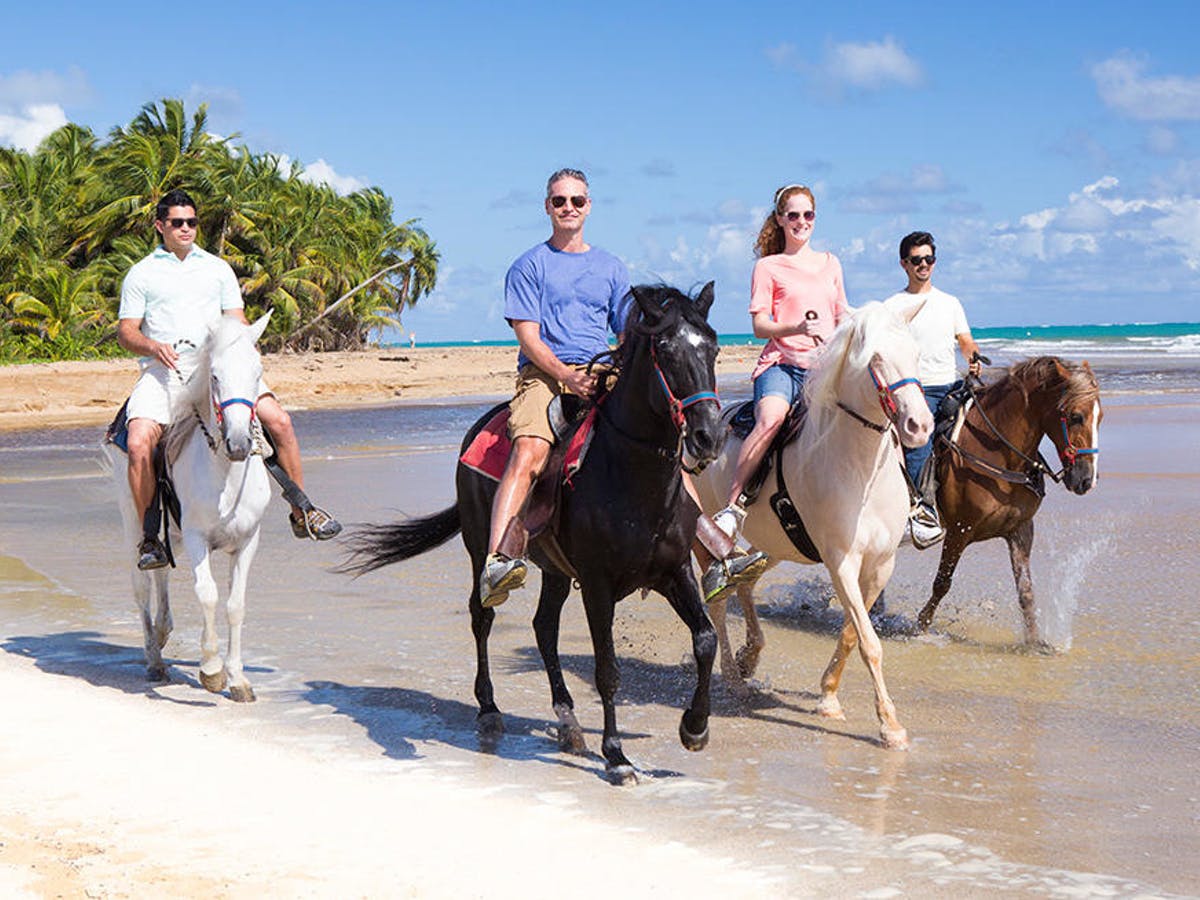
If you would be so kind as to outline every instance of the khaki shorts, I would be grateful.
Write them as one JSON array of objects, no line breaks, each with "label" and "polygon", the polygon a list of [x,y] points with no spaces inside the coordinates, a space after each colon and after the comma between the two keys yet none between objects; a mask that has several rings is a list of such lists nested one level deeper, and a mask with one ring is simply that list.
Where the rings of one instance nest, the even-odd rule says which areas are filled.
[{"label": "khaki shorts", "polygon": [[[155,362],[143,365],[142,371],[129,397],[127,409],[127,419],[146,418],[165,426],[171,424],[171,412],[172,404],[184,389],[183,379],[180,374],[167,368],[160,363]],[[272,392],[260,378],[256,400]]]},{"label": "khaki shorts", "polygon": [[[519,437],[539,437],[551,444],[555,443],[555,436],[549,421],[548,410],[551,400],[560,394],[569,392],[564,385],[530,363],[521,368],[518,374],[515,394],[510,404],[510,417],[508,425],[509,438],[514,440]],[[611,370],[602,366],[594,366],[593,371],[601,379]],[[586,365],[573,365],[576,371],[586,370]]]}]

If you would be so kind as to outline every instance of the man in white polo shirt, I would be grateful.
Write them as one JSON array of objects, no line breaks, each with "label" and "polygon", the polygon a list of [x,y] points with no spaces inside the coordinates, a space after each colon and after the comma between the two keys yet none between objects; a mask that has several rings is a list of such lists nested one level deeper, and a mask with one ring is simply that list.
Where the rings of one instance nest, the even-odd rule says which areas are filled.
[{"label": "man in white polo shirt", "polygon": [[[201,347],[211,324],[225,314],[246,322],[241,293],[234,273],[226,261],[194,245],[198,222],[195,202],[186,192],[176,189],[165,194],[157,205],[155,227],[162,237],[162,245],[131,268],[122,285],[117,336],[121,347],[140,356],[140,376],[130,396],[127,411],[128,476],[133,497],[142,519],[154,497],[156,482],[152,456],[166,426],[170,424],[171,390],[181,382],[175,373],[180,360],[180,349]],[[302,492],[303,478],[300,451],[289,416],[264,384],[260,383],[257,415],[275,444],[277,462]],[[340,532],[342,525],[314,506],[306,511],[293,503],[289,519],[296,537],[326,540]],[[138,567],[143,570],[163,567],[169,559],[157,536],[145,535],[139,548]]]},{"label": "man in white polo shirt", "polygon": [[[932,281],[936,252],[933,236],[927,232],[913,232],[903,238],[899,246],[900,263],[908,278],[908,287],[884,300],[885,305],[897,311],[920,304],[920,308],[908,326],[920,349],[919,375],[930,411],[936,415],[938,406],[957,381],[955,345],[968,363],[969,374],[977,376],[981,370],[977,345],[972,336],[963,307],[957,298],[934,287]],[[910,519],[912,543],[920,550],[939,542],[945,535],[938,518],[934,497],[923,497]],[[914,484],[920,484],[921,470],[933,449],[931,440],[920,447],[904,449],[905,467]]]}]

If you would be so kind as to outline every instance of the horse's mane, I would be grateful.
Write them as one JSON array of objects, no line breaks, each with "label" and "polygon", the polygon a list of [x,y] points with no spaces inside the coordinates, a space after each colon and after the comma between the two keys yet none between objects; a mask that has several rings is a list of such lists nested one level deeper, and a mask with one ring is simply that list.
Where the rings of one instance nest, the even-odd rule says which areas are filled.
[{"label": "horse's mane", "polygon": [[882,334],[890,332],[889,324],[896,322],[894,315],[879,302],[871,302],[862,306],[840,323],[810,369],[804,387],[810,417],[827,415],[837,408],[839,383],[846,368],[864,368],[869,364]]},{"label": "horse's mane", "polygon": [[[1065,387],[1057,405],[1060,411],[1093,404],[1099,400],[1099,386],[1094,374],[1087,363],[1076,364],[1054,356],[1043,356],[1016,362],[996,381],[981,389],[979,393],[985,396],[1000,395],[1012,390],[1018,390],[1027,401],[1031,391],[1035,386],[1062,383]],[[1060,373],[1063,369],[1068,373],[1064,380]]]}]

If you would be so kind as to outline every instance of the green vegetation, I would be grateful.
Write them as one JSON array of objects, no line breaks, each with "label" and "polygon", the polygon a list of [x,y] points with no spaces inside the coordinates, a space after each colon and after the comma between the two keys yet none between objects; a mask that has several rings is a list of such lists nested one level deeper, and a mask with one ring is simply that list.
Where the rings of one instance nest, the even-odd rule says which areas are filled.
[{"label": "green vegetation", "polygon": [[70,123],[47,137],[33,154],[0,147],[0,362],[86,358],[121,354],[114,337],[121,282],[129,268],[158,244],[153,222],[156,201],[171,188],[184,187],[200,204],[200,245],[228,260],[239,278],[249,318],[276,309],[263,343],[267,349],[352,349],[364,346],[375,329],[398,324],[401,312],[435,287],[439,257],[434,243],[415,220],[394,223],[392,201],[375,187],[339,197],[331,188],[302,181],[298,164],[281,173],[279,156],[254,153],[208,133],[204,104],[189,119],[180,100],[145,105],[129,125],[114,129],[103,143],[87,129]]}]

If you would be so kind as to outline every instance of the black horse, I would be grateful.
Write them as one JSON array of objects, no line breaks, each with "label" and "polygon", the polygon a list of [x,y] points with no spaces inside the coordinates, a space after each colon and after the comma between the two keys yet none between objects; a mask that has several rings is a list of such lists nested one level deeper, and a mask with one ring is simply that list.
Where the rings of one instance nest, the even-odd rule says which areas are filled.
[{"label": "black horse", "polygon": [[[612,355],[619,376],[598,404],[591,443],[582,467],[562,489],[557,519],[547,529],[580,584],[595,656],[595,681],[604,709],[603,753],[610,778],[618,784],[636,780],[636,771],[623,752],[616,724],[614,697],[620,681],[612,633],[615,603],[637,590],[648,587],[663,595],[691,631],[698,678],[691,706],[684,712],[678,733],[685,748],[698,751],[707,745],[711,672],[717,643],[696,583],[689,555],[699,511],[684,490],[680,469],[685,465],[703,467],[719,453],[722,431],[715,391],[716,334],[706,321],[714,294],[711,281],[694,300],[670,286],[636,286],[624,338]],[[477,652],[475,694],[480,707],[477,727],[486,737],[504,731],[490,676],[487,642],[496,611],[481,606],[477,582],[488,551],[489,520],[496,483],[460,463],[456,473],[457,504],[439,513],[398,523],[357,529],[348,542],[354,553],[343,569],[358,574],[432,550],[461,530],[472,564],[470,611]],[[561,749],[581,753],[587,750],[561,670],[558,648],[561,609],[569,593],[571,578],[546,552],[545,535],[530,542],[530,556],[542,571],[542,587],[533,626],[550,685]],[[463,452],[491,417],[490,411],[465,435]]]}]

